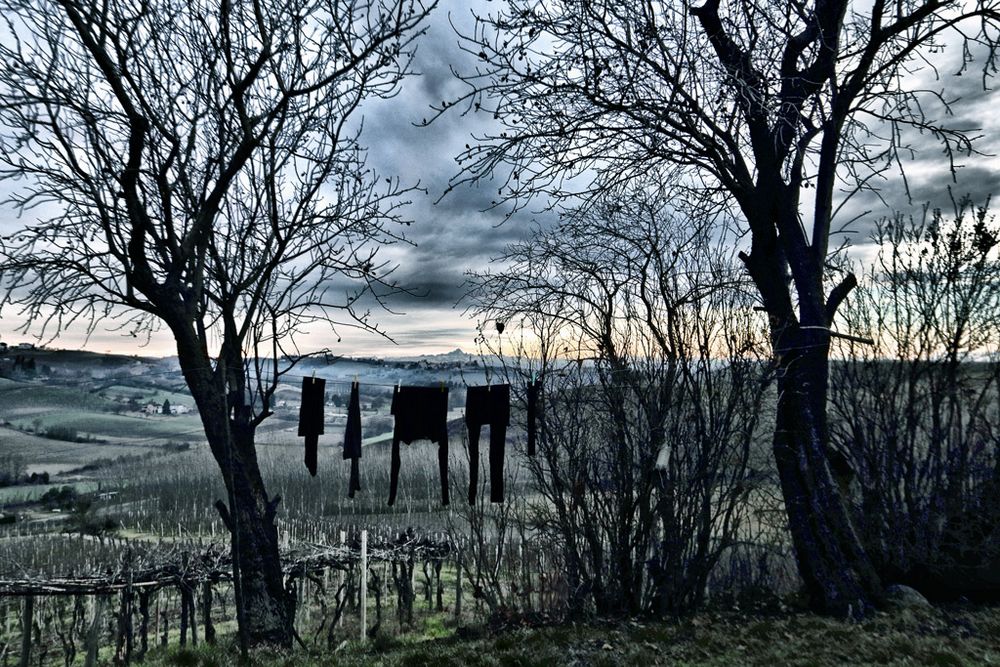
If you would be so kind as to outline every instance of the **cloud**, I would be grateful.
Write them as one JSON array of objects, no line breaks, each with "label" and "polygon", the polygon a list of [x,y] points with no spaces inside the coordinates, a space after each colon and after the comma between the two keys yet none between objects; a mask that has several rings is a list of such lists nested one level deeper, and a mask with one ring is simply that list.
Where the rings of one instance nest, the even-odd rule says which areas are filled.
[{"label": "cloud", "polygon": [[[852,219],[850,238],[854,244],[865,245],[878,220],[896,213],[919,216],[925,206],[947,210],[952,209],[952,200],[968,196],[976,203],[984,203],[988,196],[1000,194],[1000,172],[997,168],[997,155],[1000,150],[1000,116],[995,113],[996,93],[983,86],[992,83],[982,77],[982,54],[973,53],[973,63],[963,72],[961,66],[963,55],[962,45],[954,40],[943,45],[941,51],[932,55],[933,61],[914,70],[905,84],[908,89],[918,91],[925,122],[950,130],[963,133],[973,140],[973,154],[945,150],[941,134],[914,127],[902,129],[899,141],[905,148],[900,151],[900,162],[887,169],[882,178],[873,180],[874,191],[859,194],[846,203],[838,217],[840,225]],[[890,136],[888,127],[872,125],[879,135]]]},{"label": "cloud", "polygon": [[[443,2],[431,17],[427,32],[418,41],[413,70],[420,73],[404,81],[398,95],[388,100],[372,100],[364,105],[364,132],[360,140],[368,149],[368,163],[383,177],[399,177],[404,185],[420,184],[428,193],[415,192],[405,215],[414,222],[404,230],[414,245],[396,244],[383,249],[381,256],[397,269],[392,276],[416,295],[398,295],[389,305],[401,315],[376,311],[376,321],[401,344],[391,348],[394,354],[446,351],[455,347],[471,347],[475,324],[462,315],[464,304],[454,307],[464,293],[465,271],[488,269],[508,244],[527,238],[534,228],[532,221],[551,226],[555,215],[534,216],[527,212],[505,223],[502,210],[490,209],[497,187],[488,182],[459,187],[438,201],[459,169],[454,157],[491,125],[483,114],[462,114],[462,108],[451,109],[428,126],[421,126],[421,120],[434,116],[431,106],[464,94],[466,86],[451,74],[451,67],[470,72],[477,64],[474,57],[460,50],[452,22],[466,35],[473,30],[467,3]],[[957,99],[950,112],[939,105],[927,104],[927,114],[960,129],[978,128],[979,147],[988,157],[960,157],[954,183],[937,138],[913,130],[903,137],[914,150],[904,161],[911,197],[907,197],[902,178],[892,170],[877,185],[879,190],[850,200],[840,215],[840,223],[858,217],[851,227],[853,241],[863,247],[876,220],[897,210],[918,213],[923,202],[947,208],[950,186],[954,195],[970,194],[976,202],[1000,191],[1000,174],[994,156],[1000,149],[1000,114],[994,113],[995,95],[983,91],[981,75],[973,69],[958,76],[961,46],[946,44],[945,52],[935,57],[936,71],[928,65],[914,74],[913,84],[928,90],[945,90],[948,99]],[[337,353],[377,353],[389,345],[381,338],[341,328],[342,340]],[[301,349],[331,345],[330,332],[318,329],[300,339]],[[9,230],[23,224],[8,209],[0,210],[0,230]],[[122,346],[115,334],[97,334],[90,346]],[[351,287],[346,281],[335,281],[331,287],[340,291]],[[169,352],[172,341],[168,336],[156,344]],[[470,7],[496,7],[479,0]]]}]

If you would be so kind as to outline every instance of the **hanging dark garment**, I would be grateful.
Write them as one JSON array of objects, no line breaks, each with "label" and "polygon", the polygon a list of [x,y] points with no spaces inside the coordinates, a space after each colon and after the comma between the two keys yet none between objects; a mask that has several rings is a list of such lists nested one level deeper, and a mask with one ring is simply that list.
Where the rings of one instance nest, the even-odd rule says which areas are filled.
[{"label": "hanging dark garment", "polygon": [[527,389],[527,456],[536,456],[536,442],[537,422],[540,394],[541,396],[542,381],[540,379],[528,382]]},{"label": "hanging dark garment", "polygon": [[438,443],[438,459],[443,505],[449,505],[448,472],[448,444],[447,421],[448,395],[447,387],[422,387],[405,386],[394,389],[391,412],[395,417],[391,454],[389,506],[393,505],[396,497],[400,465],[400,452],[399,445],[401,441],[409,444],[416,440],[427,439]]},{"label": "hanging dark garment", "polygon": [[351,463],[348,498],[354,498],[355,492],[361,490],[359,474],[359,460],[362,455],[362,446],[360,406],[359,393],[359,383],[353,382],[351,388],[343,449],[343,460],[351,459]]},{"label": "hanging dark garment", "polygon": [[490,425],[490,445],[489,456],[490,478],[490,502],[499,503],[504,501],[504,487],[503,472],[506,436],[510,412],[510,385],[472,387],[468,388],[466,400],[466,420],[468,431],[470,470],[469,503],[474,504],[477,492],[479,465],[479,440],[482,425]]},{"label": "hanging dark garment", "polygon": [[305,464],[312,476],[316,476],[317,462],[318,436],[324,434],[325,380],[313,377],[303,379],[299,417],[298,436],[305,436]]}]

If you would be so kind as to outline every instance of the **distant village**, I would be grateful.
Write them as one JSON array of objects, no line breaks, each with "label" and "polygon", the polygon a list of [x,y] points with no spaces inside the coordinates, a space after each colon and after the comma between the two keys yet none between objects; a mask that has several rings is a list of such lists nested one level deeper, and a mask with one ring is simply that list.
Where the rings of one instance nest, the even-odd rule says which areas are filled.
[{"label": "distant village", "polygon": [[13,346],[9,346],[6,342],[0,342],[0,354],[7,354],[9,350],[31,351],[36,349],[35,343],[25,342],[19,343]]},{"label": "distant village", "polygon": [[[31,342],[21,342],[14,344],[0,341],[0,377],[26,376],[44,380],[53,374],[52,368],[47,364],[37,362],[34,352],[46,353],[50,350]],[[128,406],[128,410],[149,415],[184,415],[192,412],[192,406],[165,401],[159,402],[136,403],[134,398],[120,396],[117,400]],[[138,359],[124,371],[131,377],[142,377],[151,367]],[[95,368],[86,372],[92,380],[103,380],[108,374],[107,369]],[[122,372],[116,369],[115,373]]]}]

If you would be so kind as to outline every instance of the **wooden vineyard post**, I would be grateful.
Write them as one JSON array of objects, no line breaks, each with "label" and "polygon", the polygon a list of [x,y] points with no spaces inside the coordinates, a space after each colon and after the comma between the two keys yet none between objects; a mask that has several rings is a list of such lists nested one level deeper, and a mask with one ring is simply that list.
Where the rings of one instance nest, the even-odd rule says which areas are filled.
[{"label": "wooden vineyard post", "polygon": [[212,619],[212,611],[213,597],[212,584],[210,580],[206,579],[203,583],[202,588],[202,606],[203,618],[204,640],[210,645],[215,643],[215,637],[216,633]]},{"label": "wooden vineyard post", "polygon": [[28,594],[24,599],[22,619],[22,641],[19,667],[27,667],[30,665],[32,642],[31,638],[33,627],[34,605],[34,596]]},{"label": "wooden vineyard post", "polygon": [[460,621],[462,610],[462,588],[463,566],[463,553],[460,547],[457,551],[456,568],[456,582],[455,595],[454,614],[456,619]]},{"label": "wooden vineyard post", "polygon": [[90,627],[86,639],[86,648],[85,667],[94,667],[97,663],[101,624],[101,620],[104,613],[105,599],[104,595],[97,595],[94,599],[92,607],[93,613]]},{"label": "wooden vineyard post", "polygon": [[158,612],[160,616],[160,622],[158,625],[159,629],[160,641],[161,646],[166,647],[169,640],[169,604],[170,602],[168,589],[164,589],[158,596],[158,601],[161,596],[163,597],[163,608]]},{"label": "wooden vineyard post", "polygon": [[368,555],[367,548],[368,530],[361,530],[360,582],[361,590],[360,611],[360,642],[366,641],[367,631],[367,567]]},{"label": "wooden vineyard post", "polygon": [[[337,575],[337,580],[338,592],[344,583],[346,575],[344,569],[339,569]],[[339,542],[342,549],[346,548],[346,532],[342,529],[339,533],[340,542]],[[337,626],[343,626],[343,615],[340,615],[337,620]],[[346,596],[346,588],[344,593]]]}]

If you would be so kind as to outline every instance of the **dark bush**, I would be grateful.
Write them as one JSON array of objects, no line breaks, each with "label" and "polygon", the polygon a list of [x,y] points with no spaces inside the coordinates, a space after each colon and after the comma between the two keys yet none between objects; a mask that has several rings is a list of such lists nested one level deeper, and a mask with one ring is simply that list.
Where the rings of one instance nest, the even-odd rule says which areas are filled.
[{"label": "dark bush", "polygon": [[52,509],[56,508],[67,509],[74,507],[78,499],[78,495],[74,487],[66,485],[59,487],[54,487],[46,491],[38,501],[46,507]]},{"label": "dark bush", "polygon": [[82,442],[76,430],[68,427],[55,425],[47,428],[44,433],[44,437],[50,439],[71,442]]}]

